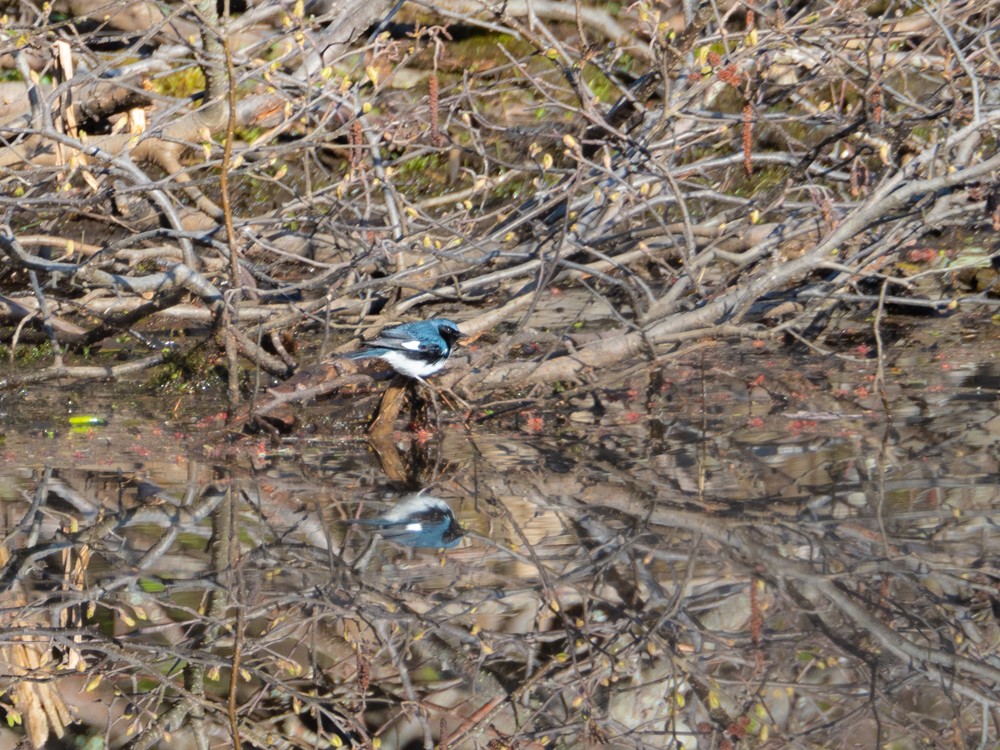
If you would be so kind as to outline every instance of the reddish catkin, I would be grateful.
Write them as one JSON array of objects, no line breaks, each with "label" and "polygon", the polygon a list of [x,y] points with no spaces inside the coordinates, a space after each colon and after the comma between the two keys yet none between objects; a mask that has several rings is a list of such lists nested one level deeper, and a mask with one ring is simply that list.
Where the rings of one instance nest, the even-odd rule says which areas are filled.
[{"label": "reddish catkin", "polygon": [[742,135],[742,140],[744,163],[744,168],[747,176],[752,176],[752,150],[751,152],[753,129],[753,105],[748,101],[744,106],[743,113],[744,117]]},{"label": "reddish catkin", "polygon": [[716,73],[720,81],[738,89],[740,84],[740,77],[735,64],[731,64]]},{"label": "reddish catkin", "polygon": [[431,131],[430,136],[431,145],[438,149],[442,145],[443,141],[439,128],[439,82],[436,73],[431,73],[429,80],[429,96],[430,118]]},{"label": "reddish catkin", "polygon": [[727,729],[727,733],[735,740],[739,740],[745,738],[748,733],[748,729],[751,722],[750,718],[744,715],[737,718]]},{"label": "reddish catkin", "polygon": [[758,596],[758,588],[756,580],[751,580],[750,589],[750,624],[751,638],[754,649],[755,659],[756,665],[758,669],[762,669],[764,665],[764,657],[761,645],[762,643],[762,637],[763,617]]},{"label": "reddish catkin", "polygon": [[755,27],[755,11],[751,9],[747,9],[746,14],[746,29],[748,32],[753,30]]},{"label": "reddish catkin", "polygon": [[819,189],[810,191],[811,199],[819,208],[824,221],[829,228],[834,229],[838,223],[834,215],[831,202]]},{"label": "reddish catkin", "polygon": [[362,150],[361,146],[363,136],[362,125],[360,121],[356,120],[352,124],[350,130],[349,140],[351,148],[350,151],[350,161],[352,167],[356,167],[361,162],[362,154]]},{"label": "reddish catkin", "polygon": [[719,53],[714,51],[710,51],[707,55],[707,61],[711,67],[716,68],[720,66],[722,62],[722,59]]},{"label": "reddish catkin", "polygon": [[850,178],[850,190],[852,197],[858,197],[869,192],[867,191],[870,174],[867,166],[860,157],[856,157],[853,162]]},{"label": "reddish catkin", "polygon": [[834,214],[831,201],[823,194],[820,198],[820,204],[821,210],[824,220],[828,226],[832,229],[836,228],[838,222]]},{"label": "reddish catkin", "polygon": [[883,101],[881,87],[876,84],[873,88],[870,94],[869,100],[871,107],[873,124],[881,125],[883,116]]},{"label": "reddish catkin", "polygon": [[356,655],[356,665],[358,688],[363,696],[368,691],[370,683],[370,663],[365,654],[359,649]]}]

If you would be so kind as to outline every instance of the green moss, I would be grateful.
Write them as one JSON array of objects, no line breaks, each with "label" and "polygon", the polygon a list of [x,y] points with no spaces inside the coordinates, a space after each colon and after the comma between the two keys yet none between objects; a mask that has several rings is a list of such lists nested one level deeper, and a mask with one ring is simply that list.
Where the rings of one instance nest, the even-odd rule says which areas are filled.
[{"label": "green moss", "polygon": [[242,211],[259,211],[280,209],[286,203],[289,193],[283,187],[295,190],[298,184],[297,173],[292,173],[285,167],[282,173],[283,163],[263,166],[260,171],[282,183],[277,186],[274,181],[262,178],[253,172],[237,172],[230,176],[231,195],[235,205]]},{"label": "green moss", "polygon": [[238,139],[250,144],[254,143],[265,131],[264,128],[258,127],[249,127],[245,128],[237,128],[234,132],[234,136]]},{"label": "green moss", "polygon": [[626,73],[631,73],[636,66],[636,59],[630,54],[624,51],[618,58],[616,62],[616,69]]},{"label": "green moss", "polygon": [[936,135],[940,135],[940,129],[933,126],[920,125],[912,128],[910,132],[910,137],[922,143],[930,143]]},{"label": "green moss", "polygon": [[582,76],[590,90],[600,101],[606,104],[613,104],[620,97],[622,93],[619,87],[615,83],[605,76],[603,72],[595,66],[589,65],[584,70]]},{"label": "green moss", "polygon": [[204,76],[200,68],[195,66],[191,66],[154,79],[152,85],[155,92],[162,95],[178,98],[185,98],[204,90],[206,84]]},{"label": "green moss", "polygon": [[448,172],[446,155],[435,152],[429,152],[416,155],[409,158],[403,157],[396,165],[397,173],[395,179],[397,183],[405,192],[427,196],[432,196],[440,192],[455,187],[448,184]]},{"label": "green moss", "polygon": [[54,354],[52,346],[50,342],[49,341],[32,346],[19,346],[16,351],[15,361],[19,364],[24,365],[36,364],[53,356]]},{"label": "green moss", "polygon": [[491,191],[491,198],[500,201],[507,200],[516,197],[526,195],[527,191],[533,189],[530,176],[526,176],[519,179],[513,179],[498,186]]},{"label": "green moss", "polygon": [[803,142],[808,142],[814,138],[816,133],[815,128],[800,122],[790,121],[782,124],[782,128],[790,137]]},{"label": "green moss", "polygon": [[507,63],[507,58],[501,51],[501,46],[516,57],[530,55],[536,51],[530,43],[510,34],[483,34],[471,36],[467,39],[449,45],[449,60],[454,63],[457,70],[476,72]]},{"label": "green moss", "polygon": [[410,179],[421,176],[429,170],[441,169],[442,163],[441,155],[435,152],[419,155],[405,160],[399,163],[398,168],[400,177]]},{"label": "green moss", "polygon": [[204,347],[196,347],[186,352],[169,354],[162,365],[154,370],[147,384],[154,389],[170,393],[193,393],[209,388],[221,387],[224,381],[207,357]]},{"label": "green moss", "polygon": [[733,190],[733,194],[737,196],[751,198],[783,182],[788,174],[788,168],[783,166],[768,166],[770,167],[755,168],[752,176],[744,181]]}]

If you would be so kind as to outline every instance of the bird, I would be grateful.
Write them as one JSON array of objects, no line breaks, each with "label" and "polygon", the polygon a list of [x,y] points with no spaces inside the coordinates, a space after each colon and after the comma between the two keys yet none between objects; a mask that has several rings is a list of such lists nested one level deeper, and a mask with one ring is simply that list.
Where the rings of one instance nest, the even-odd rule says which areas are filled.
[{"label": "bird", "polygon": [[449,505],[442,499],[427,494],[416,494],[404,498],[387,511],[373,518],[347,521],[348,524],[359,524],[374,527],[382,537],[403,546],[440,549],[453,547],[458,544],[464,533]]},{"label": "bird", "polygon": [[427,320],[408,323],[384,329],[373,339],[364,343],[364,349],[342,355],[349,359],[378,358],[390,365],[398,374],[420,381],[443,368],[456,343],[462,336],[457,323],[444,318],[436,318]]}]

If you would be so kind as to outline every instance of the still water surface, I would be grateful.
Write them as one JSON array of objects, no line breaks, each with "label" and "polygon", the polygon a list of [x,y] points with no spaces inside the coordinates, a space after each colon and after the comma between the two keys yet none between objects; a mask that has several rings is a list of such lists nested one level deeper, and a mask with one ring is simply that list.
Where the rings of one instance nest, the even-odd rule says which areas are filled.
[{"label": "still water surface", "polygon": [[[233,733],[257,747],[382,746],[519,747],[717,747],[746,745],[854,747],[992,746],[998,734],[1000,694],[1000,489],[1000,368],[993,345],[980,341],[947,355],[898,360],[879,389],[875,367],[864,360],[797,361],[761,353],[723,366],[706,360],[625,379],[614,387],[570,392],[559,404],[521,406],[462,424],[447,412],[436,429],[370,444],[327,403],[314,406],[297,436],[274,442],[225,434],[218,407],[194,396],[134,398],[96,388],[3,395],[0,491],[4,513],[3,670],[14,689],[0,703],[12,718],[1,740],[12,748],[31,720],[57,735],[61,723],[100,746],[157,747],[231,746]],[[419,489],[446,500],[468,534],[445,551],[400,547],[347,520],[372,517]],[[108,424],[71,430],[70,414],[103,417]]]}]

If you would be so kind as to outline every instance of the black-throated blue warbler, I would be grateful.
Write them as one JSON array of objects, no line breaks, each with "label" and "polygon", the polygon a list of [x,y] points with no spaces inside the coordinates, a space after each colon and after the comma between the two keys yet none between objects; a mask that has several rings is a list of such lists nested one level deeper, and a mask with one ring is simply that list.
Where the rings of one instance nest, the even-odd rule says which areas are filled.
[{"label": "black-throated blue warbler", "polygon": [[342,355],[350,359],[379,358],[391,366],[398,374],[421,381],[443,368],[456,343],[462,336],[457,323],[442,317],[423,321],[412,322],[384,329],[373,339],[364,343],[364,349]]}]

